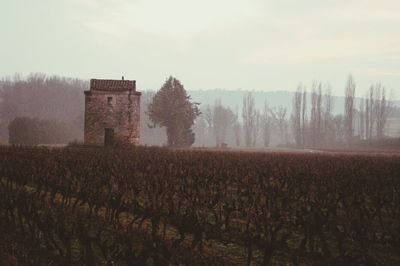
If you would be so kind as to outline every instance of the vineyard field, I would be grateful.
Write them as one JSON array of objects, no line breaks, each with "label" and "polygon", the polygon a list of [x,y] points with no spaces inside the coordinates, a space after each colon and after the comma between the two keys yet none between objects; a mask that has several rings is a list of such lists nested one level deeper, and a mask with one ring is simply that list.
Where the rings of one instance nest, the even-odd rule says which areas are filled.
[{"label": "vineyard field", "polygon": [[218,151],[140,147],[110,148],[78,146],[55,148],[2,146],[0,152],[0,265],[325,265],[400,265],[400,154],[371,154],[315,152],[310,153]]}]

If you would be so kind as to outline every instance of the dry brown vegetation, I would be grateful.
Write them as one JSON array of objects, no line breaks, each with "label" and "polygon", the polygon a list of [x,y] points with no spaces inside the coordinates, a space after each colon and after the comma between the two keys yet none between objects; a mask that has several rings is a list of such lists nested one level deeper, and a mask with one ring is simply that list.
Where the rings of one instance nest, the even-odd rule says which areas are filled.
[{"label": "dry brown vegetation", "polygon": [[0,237],[0,264],[29,264],[144,265],[198,265],[234,265],[322,265],[398,265],[400,261],[400,155],[382,155],[332,154],[327,153],[305,154],[301,153],[219,152],[134,147],[130,148],[107,148],[91,147],[45,148],[1,147],[0,152]]}]

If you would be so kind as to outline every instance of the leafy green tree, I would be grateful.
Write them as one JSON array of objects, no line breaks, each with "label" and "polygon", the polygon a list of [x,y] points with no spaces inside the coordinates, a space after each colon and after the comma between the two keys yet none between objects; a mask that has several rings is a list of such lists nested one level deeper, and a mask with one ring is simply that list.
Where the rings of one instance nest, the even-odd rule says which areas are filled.
[{"label": "leafy green tree", "polygon": [[168,140],[168,145],[174,147],[185,147],[190,146],[194,143],[195,137],[191,128],[195,119],[200,113],[198,107],[198,103],[192,102],[190,96],[187,95],[186,91],[180,81],[175,78],[170,76],[163,85],[160,90],[156,93],[148,107],[148,115],[153,123],[162,127],[166,127],[166,131]]}]

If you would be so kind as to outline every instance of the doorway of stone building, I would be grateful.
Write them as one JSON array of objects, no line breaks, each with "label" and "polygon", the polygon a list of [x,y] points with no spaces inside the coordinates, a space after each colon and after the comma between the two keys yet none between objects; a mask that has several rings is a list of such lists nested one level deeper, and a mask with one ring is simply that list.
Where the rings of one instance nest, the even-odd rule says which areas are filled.
[{"label": "doorway of stone building", "polygon": [[114,129],[112,128],[105,128],[104,139],[104,145],[107,146],[113,145],[114,141]]}]

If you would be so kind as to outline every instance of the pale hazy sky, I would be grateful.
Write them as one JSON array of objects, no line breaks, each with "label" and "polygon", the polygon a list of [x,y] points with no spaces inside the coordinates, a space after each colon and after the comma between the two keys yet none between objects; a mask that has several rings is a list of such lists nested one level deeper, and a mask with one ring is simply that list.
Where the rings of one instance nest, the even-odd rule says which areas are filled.
[{"label": "pale hazy sky", "polygon": [[181,80],[187,89],[209,89],[294,90],[300,81],[309,86],[315,79],[331,85],[337,95],[342,94],[348,73],[353,73],[360,93],[366,90],[371,83],[381,82],[389,89],[400,90],[400,0],[279,0],[274,1],[262,0],[32,0],[0,0],[0,75],[36,72],[83,78],[119,78],[123,75],[128,79],[136,79],[139,89],[158,89],[168,75],[172,75]]}]

